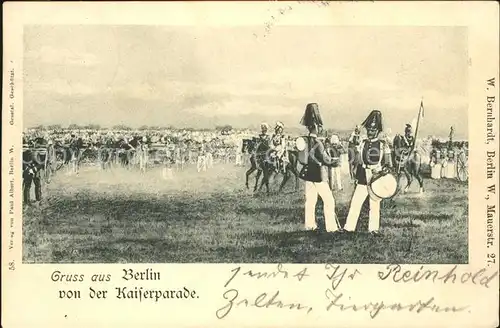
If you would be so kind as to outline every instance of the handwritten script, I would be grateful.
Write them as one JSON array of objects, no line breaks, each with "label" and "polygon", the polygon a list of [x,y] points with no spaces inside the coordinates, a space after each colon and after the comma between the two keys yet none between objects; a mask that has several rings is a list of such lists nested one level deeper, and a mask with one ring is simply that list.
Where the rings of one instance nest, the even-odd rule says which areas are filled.
[{"label": "handwritten script", "polygon": [[[411,267],[406,268],[397,264],[393,264],[383,267],[375,273],[363,274],[360,269],[336,264],[325,264],[323,274],[318,276],[318,271],[307,267],[286,266],[282,264],[278,264],[273,271],[265,271],[239,266],[233,268],[223,286],[222,301],[214,314],[219,319],[224,319],[237,309],[253,308],[266,310],[293,311],[297,314],[308,316],[312,313],[338,313],[347,312],[366,313],[370,319],[375,319],[383,313],[404,312],[415,314],[425,313],[446,314],[471,311],[471,304],[445,304],[435,295],[408,301],[388,300],[356,300],[349,292],[358,291],[366,285],[368,278],[370,284],[390,283],[394,285],[407,284],[464,284],[472,285],[482,288],[490,288],[492,281],[498,278],[498,271],[491,271],[485,268],[475,270],[460,269],[457,265],[435,270],[429,269],[422,265],[416,270]],[[321,299],[321,293],[317,293],[318,282],[324,281],[326,286]],[[284,288],[285,282],[287,287],[292,284],[295,289],[294,293]],[[296,288],[305,288],[299,295]],[[252,290],[248,291],[248,284],[252,284]],[[242,289],[238,285],[246,287]]]},{"label": "handwritten script", "polygon": [[335,309],[342,311],[347,311],[358,312],[363,311],[368,312],[372,319],[376,318],[382,310],[398,311],[407,311],[416,313],[420,313],[426,310],[437,313],[444,312],[459,312],[467,310],[469,306],[463,306],[459,307],[453,306],[443,306],[435,304],[435,298],[431,297],[425,301],[419,300],[413,303],[401,303],[399,302],[387,304],[382,301],[365,303],[366,304],[352,304],[349,297],[345,297],[343,293],[336,294],[331,290],[327,289],[325,295],[330,301],[326,308],[326,312]]}]

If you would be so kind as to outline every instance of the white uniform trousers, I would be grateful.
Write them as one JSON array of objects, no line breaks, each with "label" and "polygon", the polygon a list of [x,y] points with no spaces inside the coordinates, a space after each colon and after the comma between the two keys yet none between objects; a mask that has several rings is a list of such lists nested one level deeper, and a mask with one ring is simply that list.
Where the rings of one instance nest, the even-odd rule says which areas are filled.
[{"label": "white uniform trousers", "polygon": [[[366,185],[357,184],[354,193],[352,197],[350,206],[349,211],[344,229],[347,231],[355,231],[361,210],[361,208],[368,195],[368,189]],[[378,231],[380,227],[380,200],[375,200],[369,197],[369,224],[368,229],[370,232],[374,231]]]},{"label": "white uniform trousers", "polygon": [[339,191],[343,189],[341,178],[341,167],[331,167],[333,168],[329,168],[329,181],[331,190],[339,190]]},{"label": "white uniform trousers", "polygon": [[315,182],[305,181],[305,229],[316,229],[317,225],[315,217],[315,211],[318,195],[321,197],[324,205],[324,214],[326,230],[330,232],[338,231],[339,227],[335,211],[335,201],[332,192],[329,187],[328,182],[325,181],[321,182]]}]

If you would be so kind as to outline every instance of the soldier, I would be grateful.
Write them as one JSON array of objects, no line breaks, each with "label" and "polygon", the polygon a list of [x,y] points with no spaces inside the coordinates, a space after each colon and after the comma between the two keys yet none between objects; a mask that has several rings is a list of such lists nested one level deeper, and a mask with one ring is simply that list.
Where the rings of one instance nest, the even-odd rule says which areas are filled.
[{"label": "soldier", "polygon": [[444,177],[448,179],[455,179],[456,177],[456,155],[454,150],[453,147],[449,146],[450,144],[449,142],[448,145],[445,155],[444,166]]},{"label": "soldier", "polygon": [[205,152],[206,162],[207,168],[213,168],[213,156],[214,150],[213,139],[211,140],[207,140],[206,145]]},{"label": "soldier", "polygon": [[[412,134],[412,127],[410,124],[406,124],[406,125],[403,137],[398,133],[397,137],[401,138],[402,143],[399,147],[401,148],[395,149],[396,160],[397,164],[397,172],[400,172],[404,166],[406,161],[412,159],[410,158],[416,151],[414,146],[415,144],[415,140]],[[413,154],[411,153],[413,148]]]},{"label": "soldier", "polygon": [[361,143],[360,127],[358,124],[355,128],[355,129],[351,134],[349,140],[349,146],[357,146]]},{"label": "soldier", "polygon": [[243,148],[243,140],[240,136],[237,141],[237,144],[236,142],[234,147],[235,157],[235,165],[238,166],[242,166],[244,165],[243,160],[243,156],[242,152]]},{"label": "soldier", "polygon": [[78,164],[80,157],[80,152],[82,140],[74,133],[73,132],[70,136],[69,141],[69,148],[70,154],[69,163],[72,164],[68,168],[70,171],[67,173],[74,173],[78,174]]},{"label": "soldier", "polygon": [[356,158],[358,155],[357,150],[361,141],[360,129],[360,125],[357,125],[354,130],[351,134],[349,138],[348,145],[348,155],[349,171],[351,179],[354,181],[355,173],[356,166],[354,165],[356,160]]},{"label": "soldier", "polygon": [[408,151],[408,154],[414,146],[415,142],[415,140],[412,134],[412,127],[410,124],[406,124],[404,138],[403,136],[403,140]]},{"label": "soldier", "polygon": [[305,228],[308,230],[317,230],[317,225],[315,215],[315,210],[318,197],[319,195],[323,202],[326,232],[336,232],[340,230],[340,226],[337,219],[335,211],[335,200],[328,184],[328,178],[327,167],[335,164],[331,157],[326,153],[324,145],[318,138],[318,133],[321,128],[323,123],[316,103],[311,103],[306,106],[304,115],[301,121],[302,125],[306,126],[309,132],[308,136],[303,138],[306,144],[304,151],[307,161],[300,173],[300,178],[305,180]]},{"label": "soldier", "polygon": [[23,132],[22,136],[23,148],[29,148],[30,146],[31,141],[29,136],[27,135]]},{"label": "soldier", "polygon": [[200,142],[198,147],[197,166],[197,172],[204,171],[208,170],[207,169],[206,156],[206,147],[205,140],[204,140]]},{"label": "soldier", "polygon": [[441,176],[442,172],[442,163],[441,152],[439,147],[439,143],[436,139],[436,141],[432,141],[432,145],[433,147],[430,154],[430,162],[429,164],[431,168],[431,178],[434,179],[439,179],[443,176]]},{"label": "soldier", "polygon": [[31,186],[33,182],[35,186],[35,198],[38,203],[42,198],[41,183],[40,172],[41,168],[40,165],[35,162],[32,158],[23,159],[25,162],[23,169],[23,198],[24,204],[28,205],[30,202],[30,196]]},{"label": "soldier", "polygon": [[264,122],[265,123],[261,123],[261,132],[259,135],[259,142],[262,143],[269,145],[270,141],[270,138],[268,134],[269,125],[268,124]]},{"label": "soldier", "polygon": [[336,185],[338,192],[343,190],[341,179],[341,156],[344,152],[344,149],[341,144],[338,135],[332,135],[329,141],[328,149],[328,153],[336,163],[336,165],[333,165],[329,170],[329,182],[331,190],[333,191]]},{"label": "soldier", "polygon": [[148,139],[146,135],[143,135],[140,142],[138,146],[139,150],[139,164],[140,170],[141,172],[145,172],[147,168],[147,165],[149,161],[149,150]]},{"label": "soldier", "polygon": [[284,128],[284,124],[281,122],[277,122],[275,128],[275,132],[271,139],[271,149],[275,152],[276,158],[275,164],[276,172],[279,172],[280,169],[285,171],[288,163],[288,159],[286,155],[286,141],[285,137],[283,133]]},{"label": "soldier", "polygon": [[[390,153],[390,149],[386,142],[378,139],[378,135],[383,129],[381,112],[377,110],[373,110],[362,124],[367,131],[367,139],[362,140],[359,147],[359,151],[360,155],[358,159],[355,178],[356,182],[356,186],[352,197],[348,215],[344,229],[349,232],[354,232],[356,228],[362,206],[368,196],[368,184],[373,174],[382,170],[384,166],[392,166]],[[368,228],[370,232],[375,235],[379,234],[380,222],[380,199],[369,197],[369,224]]]}]

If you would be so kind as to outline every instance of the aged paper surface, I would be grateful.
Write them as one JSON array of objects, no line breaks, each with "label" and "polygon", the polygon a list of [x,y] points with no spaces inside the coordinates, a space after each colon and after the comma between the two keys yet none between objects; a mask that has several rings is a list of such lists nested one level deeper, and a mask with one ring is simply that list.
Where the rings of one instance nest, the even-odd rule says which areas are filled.
[{"label": "aged paper surface", "polygon": [[445,3],[262,2],[230,3],[7,3],[4,7],[4,35],[2,143],[2,327],[173,326],[360,327],[498,327],[498,61],[498,6],[495,2]]}]

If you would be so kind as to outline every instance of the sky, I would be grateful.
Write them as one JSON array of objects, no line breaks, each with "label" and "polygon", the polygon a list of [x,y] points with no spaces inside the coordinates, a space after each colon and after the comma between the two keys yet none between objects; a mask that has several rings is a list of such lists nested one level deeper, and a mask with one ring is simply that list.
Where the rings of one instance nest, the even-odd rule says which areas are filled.
[{"label": "sky", "polygon": [[318,102],[326,128],[348,130],[361,123],[373,108],[383,112],[384,126],[394,132],[403,132],[405,123],[414,123],[422,97],[426,112],[420,126],[421,135],[447,136],[451,125],[457,137],[467,137],[468,93],[467,29],[459,27],[351,27],[329,26],[277,26],[265,37],[253,35],[257,28],[252,26],[232,27],[157,26],[120,25],[25,26],[24,46],[24,123],[26,127],[42,124],[98,124],[105,126],[123,124],[135,127],[146,125],[205,128],[226,124],[239,128],[258,126],[262,121],[271,124],[278,120],[290,127],[297,127],[308,102]]}]

